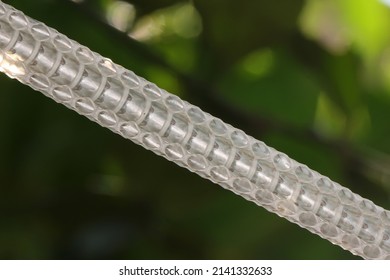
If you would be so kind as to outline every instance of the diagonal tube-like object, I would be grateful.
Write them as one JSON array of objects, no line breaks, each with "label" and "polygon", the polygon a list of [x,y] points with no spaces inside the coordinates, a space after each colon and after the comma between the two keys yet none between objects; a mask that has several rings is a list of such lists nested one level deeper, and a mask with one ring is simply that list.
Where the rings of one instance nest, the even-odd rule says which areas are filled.
[{"label": "diagonal tube-like object", "polygon": [[368,259],[390,259],[390,212],[378,206],[292,159],[215,117],[163,90],[151,83],[61,34],[42,23],[28,17],[14,8],[0,1],[0,67],[1,71],[97,123],[159,155],[253,202],[355,254]]}]

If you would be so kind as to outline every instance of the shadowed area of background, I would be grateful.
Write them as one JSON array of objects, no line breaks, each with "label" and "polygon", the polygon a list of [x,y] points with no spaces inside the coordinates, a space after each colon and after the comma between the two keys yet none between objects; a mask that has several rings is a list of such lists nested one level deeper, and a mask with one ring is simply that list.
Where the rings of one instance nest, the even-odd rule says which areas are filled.
[{"label": "shadowed area of background", "polygon": [[[118,0],[37,0],[33,1],[11,0],[6,2],[162,87],[283,152],[385,208],[390,209],[390,35],[390,10],[385,1],[343,0],[305,0],[284,1],[246,0],[240,1]],[[0,259],[288,259],[354,259],[351,254],[249,202],[104,129],[14,80],[0,75]]]}]

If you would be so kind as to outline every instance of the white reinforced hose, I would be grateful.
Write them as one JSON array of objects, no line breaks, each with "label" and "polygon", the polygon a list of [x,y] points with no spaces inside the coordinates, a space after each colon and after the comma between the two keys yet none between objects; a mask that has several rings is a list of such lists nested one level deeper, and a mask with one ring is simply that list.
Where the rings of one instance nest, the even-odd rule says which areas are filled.
[{"label": "white reinforced hose", "polygon": [[26,16],[21,12],[0,1],[0,67],[1,71],[97,123],[159,155],[253,202],[355,254],[368,259],[390,259],[390,212],[378,206],[292,159],[215,117],[169,93],[140,77],[41,23]]}]

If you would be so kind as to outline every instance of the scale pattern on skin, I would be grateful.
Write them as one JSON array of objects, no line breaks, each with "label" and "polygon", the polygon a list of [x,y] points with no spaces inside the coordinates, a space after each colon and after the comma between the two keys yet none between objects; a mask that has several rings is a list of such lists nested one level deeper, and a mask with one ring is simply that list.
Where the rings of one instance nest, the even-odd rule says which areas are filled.
[{"label": "scale pattern on skin", "polygon": [[23,13],[0,1],[0,69],[9,76],[16,79],[95,122],[163,157],[253,202],[355,254],[368,259],[390,259],[390,212],[378,206],[292,159],[217,118],[186,102],[129,71],[41,23],[24,15]]}]

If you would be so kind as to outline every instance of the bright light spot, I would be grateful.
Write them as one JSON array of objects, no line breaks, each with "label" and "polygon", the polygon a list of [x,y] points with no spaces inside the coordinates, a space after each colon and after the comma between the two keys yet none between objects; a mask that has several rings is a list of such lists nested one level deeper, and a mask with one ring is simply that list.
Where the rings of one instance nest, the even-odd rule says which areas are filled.
[{"label": "bright light spot", "polygon": [[202,30],[202,23],[200,15],[192,4],[180,4],[159,10],[140,19],[128,36],[140,41],[146,41],[160,38],[166,36],[178,36],[184,38],[192,38],[198,36]]},{"label": "bright light spot", "polygon": [[269,49],[264,49],[266,50],[262,50],[256,51],[246,56],[242,62],[242,69],[248,74],[256,78],[262,77],[266,75],[271,71],[274,64],[274,53]]},{"label": "bright light spot", "polygon": [[379,0],[379,1],[388,6],[390,6],[390,0]]},{"label": "bright light spot", "polygon": [[162,16],[156,17],[158,16],[145,16],[139,21],[134,29],[129,35],[133,38],[140,41],[147,41],[154,38],[159,37],[163,32],[163,31],[165,24],[165,18]]},{"label": "bright light spot", "polygon": [[123,1],[116,1],[109,5],[107,12],[107,18],[110,24],[119,30],[124,32],[128,30],[132,25],[134,21],[136,15],[136,11],[133,5]]},{"label": "bright light spot", "polygon": [[331,1],[307,1],[299,18],[299,22],[301,29],[306,36],[317,41],[329,51],[336,54],[341,54],[346,52],[349,48],[351,44],[347,26],[345,25],[343,17],[345,16],[335,2]]},{"label": "bright light spot", "polygon": [[202,24],[201,17],[192,4],[187,4],[180,7],[178,7],[174,14],[172,21],[172,26],[175,33],[180,36],[186,38],[190,38],[198,36],[202,30]]},{"label": "bright light spot", "polygon": [[0,53],[0,71],[3,72],[12,78],[23,75],[26,73],[25,69],[22,63],[21,64],[22,60],[19,55],[15,54],[4,54]]}]

